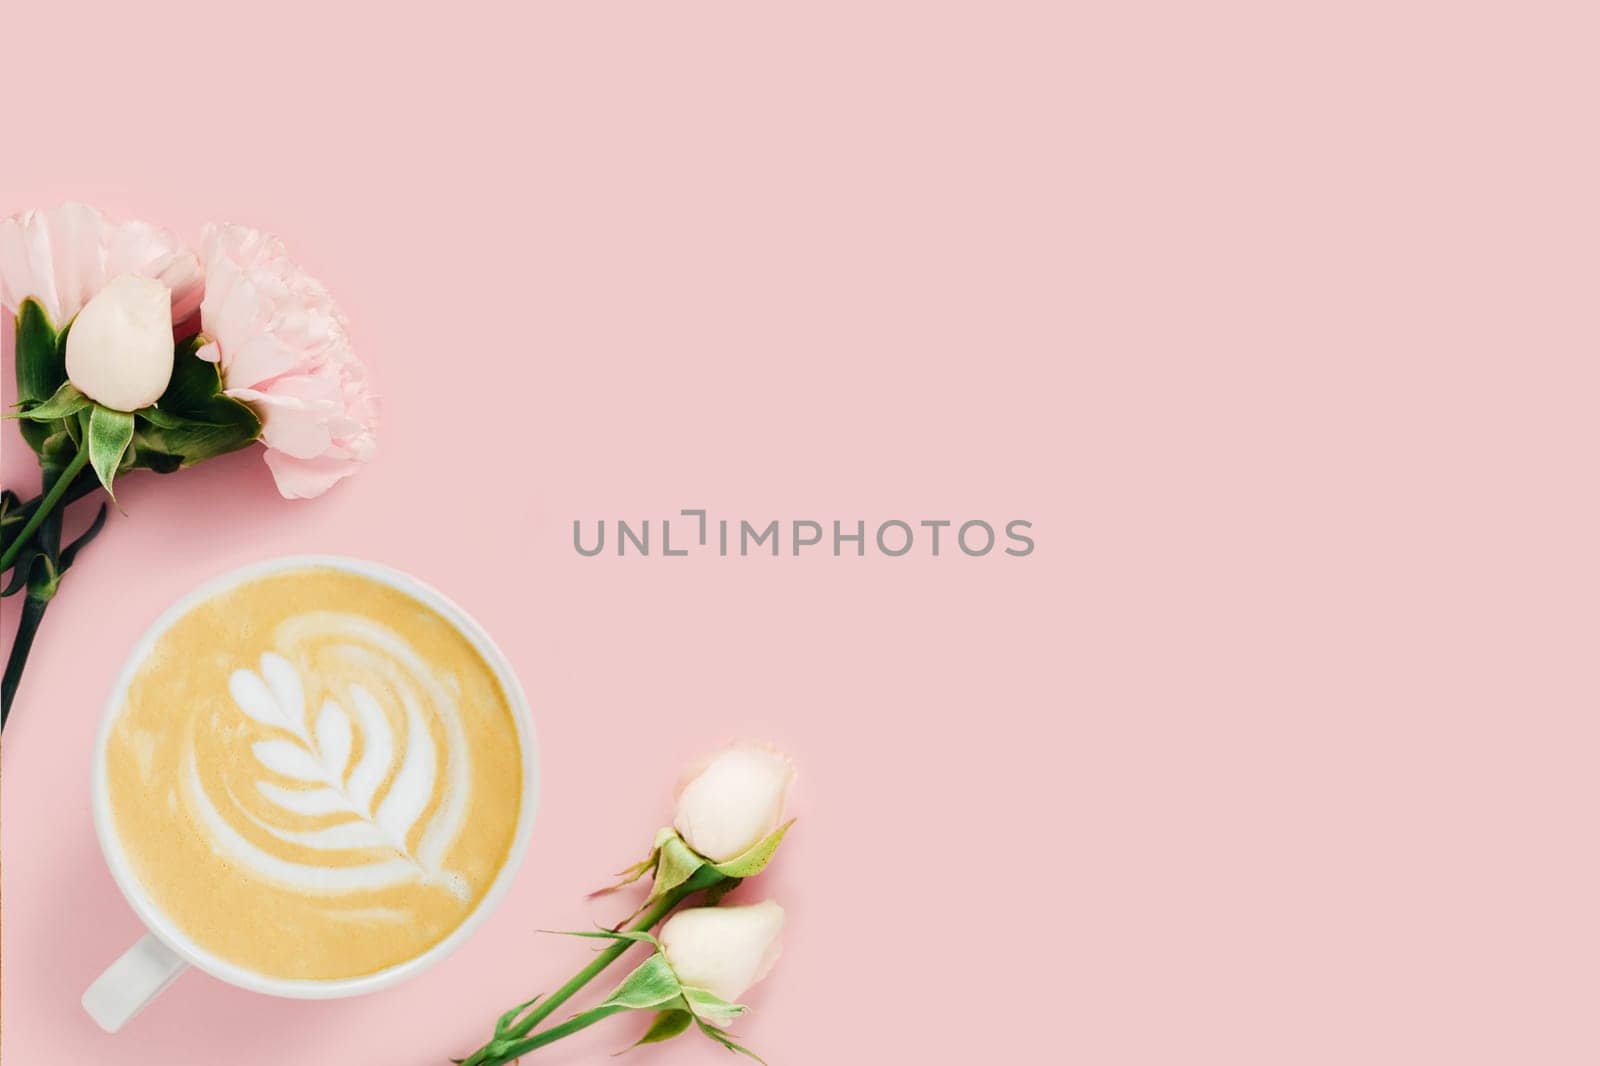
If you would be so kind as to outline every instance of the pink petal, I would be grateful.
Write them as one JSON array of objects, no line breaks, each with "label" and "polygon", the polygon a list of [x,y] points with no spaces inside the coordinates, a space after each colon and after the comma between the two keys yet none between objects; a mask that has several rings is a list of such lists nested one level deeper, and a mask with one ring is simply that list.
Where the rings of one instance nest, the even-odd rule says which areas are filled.
[{"label": "pink petal", "polygon": [[340,480],[356,472],[361,464],[356,460],[324,458],[306,460],[292,457],[281,452],[269,449],[265,455],[265,461],[272,473],[280,493],[286,498],[292,499],[316,497],[325,492]]}]

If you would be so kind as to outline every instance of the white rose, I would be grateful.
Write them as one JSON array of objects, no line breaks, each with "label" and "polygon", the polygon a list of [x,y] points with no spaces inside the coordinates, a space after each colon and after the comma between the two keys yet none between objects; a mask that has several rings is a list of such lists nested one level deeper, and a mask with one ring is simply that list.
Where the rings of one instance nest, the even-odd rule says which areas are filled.
[{"label": "white rose", "polygon": [[671,917],[662,928],[658,938],[668,962],[683,985],[708,991],[732,1004],[770,971],[782,951],[779,937],[784,924],[784,911],[776,902],[766,901],[746,906],[706,907],[682,911]]},{"label": "white rose", "polygon": [[175,349],[171,313],[171,292],[161,281],[134,274],[122,274],[112,279],[74,318],[67,340],[65,366],[69,380],[79,391],[105,407],[132,412],[155,402],[164,393],[172,375]]},{"label": "white rose", "polygon": [[691,770],[679,790],[674,826],[691,848],[713,862],[725,862],[748,851],[779,827],[794,771],[788,759],[771,747],[741,742],[716,753]]}]

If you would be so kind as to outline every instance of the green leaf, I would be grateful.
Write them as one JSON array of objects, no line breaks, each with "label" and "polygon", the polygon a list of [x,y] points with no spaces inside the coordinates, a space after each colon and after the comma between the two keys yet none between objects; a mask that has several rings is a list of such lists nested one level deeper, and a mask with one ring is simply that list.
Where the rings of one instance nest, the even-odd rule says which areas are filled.
[{"label": "green leaf", "polygon": [[617,892],[637,881],[653,868],[657,860],[657,852],[653,849],[651,854],[644,860],[620,871],[615,875],[619,879],[616,883],[589,893],[587,898],[597,898]]},{"label": "green leaf", "polygon": [[69,428],[61,428],[50,434],[44,441],[40,449],[41,465],[63,468],[70,464],[78,450],[77,433],[79,426],[79,419],[71,419],[57,424]]},{"label": "green leaf", "polygon": [[60,553],[60,569],[63,574],[71,566],[79,551],[96,537],[104,526],[108,512],[107,504],[101,503],[96,515],[89,526]]},{"label": "green leaf", "polygon": [[210,399],[221,392],[222,381],[220,364],[199,358],[195,353],[207,343],[203,335],[197,335],[176,346],[173,373],[166,389],[157,402],[158,408],[176,415],[194,416],[202,412]]},{"label": "green leaf", "polygon": [[222,379],[219,365],[200,358],[195,354],[205,343],[205,338],[197,335],[180,344],[175,354],[173,375],[164,393],[154,406],[140,410],[133,448],[133,466],[164,473],[248,446],[260,437],[261,420],[247,404],[222,394]]},{"label": "green leaf", "polygon": [[87,414],[87,440],[91,464],[104,488],[114,499],[113,482],[134,434],[135,419],[133,413],[117,411],[95,404]]},{"label": "green leaf", "polygon": [[[9,532],[15,527],[20,527],[25,524],[28,515],[23,511],[21,497],[11,489],[0,489],[0,529]],[[0,538],[0,543],[9,543],[9,538]]]},{"label": "green leaf", "polygon": [[158,428],[173,429],[182,428],[189,424],[189,420],[181,416],[164,411],[157,406],[150,406],[137,412],[138,416],[153,426]]},{"label": "green leaf", "polygon": [[687,881],[703,866],[708,865],[705,859],[691,849],[676,832],[661,839],[653,887],[647,902],[658,899]]},{"label": "green leaf", "polygon": [[164,473],[246,447],[259,438],[260,421],[249,407],[229,397],[217,396],[211,402],[205,419],[170,418],[163,414],[158,416],[165,425],[146,417],[147,412],[139,412],[134,465]]},{"label": "green leaf", "polygon": [[181,457],[156,450],[148,446],[148,442],[136,432],[134,446],[134,465],[161,474],[171,473],[181,468],[183,464]]},{"label": "green leaf", "polygon": [[58,586],[63,568],[48,553],[38,553],[27,584],[29,598],[43,599],[47,601],[53,599]]},{"label": "green leaf", "polygon": [[713,864],[713,868],[729,877],[742,879],[750,877],[760,872],[770,863],[789,828],[794,824],[795,819],[791,819],[746,852],[728,861],[718,864]]},{"label": "green leaf", "polygon": [[0,591],[0,598],[9,597],[20,591],[28,585],[34,565],[45,556],[30,547],[25,545],[19,557],[12,566],[10,581]]},{"label": "green leaf", "polygon": [[646,1044],[663,1042],[684,1033],[693,1023],[694,1019],[690,1011],[673,1009],[659,1012],[647,1030],[633,1046],[637,1047]]},{"label": "green leaf", "polygon": [[736,1043],[719,1029],[696,1018],[696,1024],[704,1034],[727,1049],[745,1055],[766,1066],[765,1061],[749,1049]]},{"label": "green leaf", "polygon": [[651,933],[641,930],[611,930],[602,929],[591,931],[571,931],[560,934],[577,937],[608,939],[618,941],[629,941],[639,943],[647,943],[659,949],[659,942]]},{"label": "green leaf", "polygon": [[16,362],[17,397],[20,402],[42,401],[54,394],[66,379],[64,360],[64,345],[58,344],[58,332],[41,303],[30,297],[22,301],[16,316],[17,357]]},{"label": "green leaf", "polygon": [[745,1006],[725,1001],[705,989],[683,986],[683,997],[697,1019],[703,1019],[717,1025],[727,1025],[747,1011]]},{"label": "green leaf", "polygon": [[[16,354],[15,367],[18,403],[40,403],[51,397],[66,380],[64,361],[64,334],[59,334],[42,305],[33,298],[23,299],[16,316]],[[51,431],[46,426],[25,422],[21,427],[22,436],[35,452],[40,452]]]},{"label": "green leaf", "polygon": [[599,1006],[603,1007],[622,1007],[628,1009],[654,1009],[676,1001],[681,1002],[682,987],[663,954],[658,953],[652,955],[626,977]]},{"label": "green leaf", "polygon": [[517,1018],[525,1011],[532,1007],[543,997],[541,993],[529,1000],[515,1006],[500,1016],[495,1027],[495,1038],[500,1039],[518,1039],[525,1035],[530,1027],[524,1028],[516,1023]]},{"label": "green leaf", "polygon": [[30,420],[36,422],[49,422],[68,417],[89,406],[92,402],[69,382],[64,382],[49,398],[9,417]]},{"label": "green leaf", "polygon": [[705,891],[704,906],[715,906],[743,882],[738,878],[727,878],[712,885]]}]

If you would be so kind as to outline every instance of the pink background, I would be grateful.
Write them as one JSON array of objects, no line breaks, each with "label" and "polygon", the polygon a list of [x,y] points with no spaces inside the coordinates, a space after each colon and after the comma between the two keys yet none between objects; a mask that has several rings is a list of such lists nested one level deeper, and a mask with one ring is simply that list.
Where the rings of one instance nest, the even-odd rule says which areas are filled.
[{"label": "pink background", "polygon": [[[519,14],[472,0],[380,19],[295,0],[232,15],[221,5],[10,5],[0,95],[8,104],[0,214],[77,197],[196,234],[210,217],[272,228],[340,298],[387,401],[379,460],[321,501],[281,502],[253,452],[168,479],[129,478],[120,516],[69,578],[34,655],[4,751],[4,1063],[435,1065],[476,1046],[501,1008],[554,985],[587,958],[585,945],[539,934],[617,915],[581,896],[648,845],[681,762],[736,734],[774,739],[800,761],[799,823],[775,870],[743,891],[789,908],[788,952],[739,1031],[772,1062],[1374,1063],[1593,1063],[1600,1059],[1600,867],[1596,846],[1600,511],[1596,502],[1600,244],[1596,21],[1588,4],[1044,4],[542,5]],[[139,932],[94,846],[86,780],[99,707],[125,650],[162,606],[200,580],[248,560],[303,550],[365,555],[439,584],[497,634],[532,693],[545,754],[545,798],[528,863],[504,907],[463,951],[411,985],[353,1002],[274,1002],[191,973],[118,1037],[99,1034],[77,1008],[80,990]],[[572,519],[654,518],[699,505],[730,518],[1030,518],[1040,545],[1032,558],[580,559],[569,546]],[[546,1062],[586,1063],[623,1045],[640,1023],[612,1023],[543,1055]],[[687,1038],[634,1059],[663,1064],[733,1061]],[[4,483],[33,487],[33,461],[6,428]]]}]

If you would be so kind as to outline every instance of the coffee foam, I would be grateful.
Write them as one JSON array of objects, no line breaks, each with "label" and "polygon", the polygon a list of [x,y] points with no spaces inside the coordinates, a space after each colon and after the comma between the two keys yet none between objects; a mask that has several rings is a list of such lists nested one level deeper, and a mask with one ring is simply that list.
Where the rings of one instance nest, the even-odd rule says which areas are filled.
[{"label": "coffee foam", "polygon": [[508,853],[520,803],[520,755],[508,705],[492,671],[456,628],[402,593],[355,574],[310,570],[262,578],[203,603],[160,638],[136,677],[107,749],[113,816],[131,862],[156,901],[204,946],[264,973],[301,977],[344,977],[402,960],[443,936],[481,900]]},{"label": "coffee foam", "polygon": [[[301,614],[278,624],[275,650],[261,653],[256,668],[238,667],[229,674],[228,692],[239,714],[264,729],[265,737],[251,743],[257,777],[249,783],[271,805],[267,817],[253,812],[230,789],[220,810],[198,770],[192,743],[186,751],[185,796],[211,840],[236,865],[261,878],[304,892],[341,895],[415,880],[441,884],[464,900],[471,892],[462,875],[443,868],[444,856],[460,829],[470,791],[469,756],[454,697],[415,650],[388,627],[354,614],[322,611]],[[315,862],[298,861],[252,843],[235,825],[242,818],[292,849],[320,853]],[[325,694],[314,718],[307,715],[307,690]],[[299,828],[306,818],[332,819],[313,828]],[[377,679],[382,698],[360,679]],[[420,837],[414,849],[409,841],[420,824]]]}]

